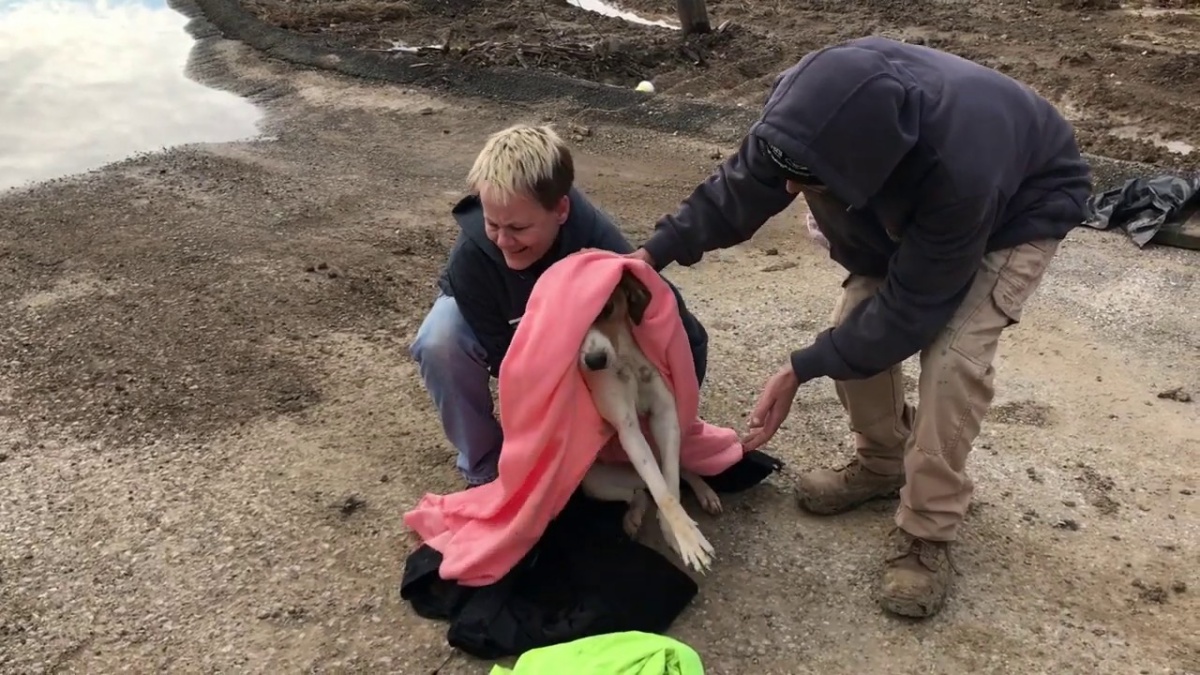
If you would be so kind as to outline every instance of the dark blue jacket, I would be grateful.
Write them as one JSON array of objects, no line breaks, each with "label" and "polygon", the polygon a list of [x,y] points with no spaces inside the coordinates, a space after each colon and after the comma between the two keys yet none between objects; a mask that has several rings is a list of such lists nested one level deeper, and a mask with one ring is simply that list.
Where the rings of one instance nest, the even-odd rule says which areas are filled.
[{"label": "dark blue jacket", "polygon": [[1072,125],[1046,100],[1013,78],[949,53],[870,36],[814,51],[779,76],[761,115],[736,153],[692,193],[675,214],[662,218],[645,246],[659,268],[674,262],[691,266],[706,252],[743,242],[794,200],[772,160],[758,146],[759,137],[811,171],[844,206],[838,220],[849,225],[824,229],[832,258],[852,273],[886,279],[879,293],[852,311],[843,324],[820,333],[811,346],[792,352],[792,367],[801,382],[825,376],[838,380],[867,379],[929,346],[960,306],[986,253],[1039,239],[1060,239],[1083,221],[1085,203],[1091,191],[1091,171],[1078,150]]},{"label": "dark blue jacket", "polygon": [[[573,188],[569,194],[570,204],[569,214],[549,252],[540,260],[525,270],[513,270],[506,265],[502,253],[485,234],[482,206],[476,195],[464,197],[451,211],[461,230],[439,279],[439,287],[443,293],[455,298],[461,313],[483,347],[491,375],[498,377],[500,365],[508,350],[517,328],[509,322],[524,315],[529,297],[538,278],[551,265],[569,255],[586,248],[597,248],[625,254],[635,249],[606,214],[592,205],[582,193]],[[668,281],[675,295],[694,359],[698,379],[703,383],[707,360],[707,334],[705,328],[688,310],[679,290]]]}]

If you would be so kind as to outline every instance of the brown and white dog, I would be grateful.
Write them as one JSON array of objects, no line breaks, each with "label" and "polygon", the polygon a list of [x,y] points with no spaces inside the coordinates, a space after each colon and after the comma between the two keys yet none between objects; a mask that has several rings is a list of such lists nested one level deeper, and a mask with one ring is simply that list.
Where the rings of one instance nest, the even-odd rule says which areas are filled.
[{"label": "brown and white dog", "polygon": [[[658,509],[658,520],[665,540],[687,565],[703,573],[710,565],[714,550],[680,502],[680,477],[691,487],[705,511],[713,514],[721,512],[720,498],[700,476],[680,469],[681,436],[675,399],[659,371],[644,355],[631,332],[631,326],[640,324],[651,298],[648,288],[627,270],[584,337],[579,356],[581,370],[600,416],[615,428],[618,439],[632,464],[628,466],[595,462],[581,482],[586,495],[605,501],[625,501],[628,505],[623,527],[631,537],[636,536],[648,507],[647,488]],[[648,415],[648,425],[661,456],[657,456],[642,432],[639,418]]]}]

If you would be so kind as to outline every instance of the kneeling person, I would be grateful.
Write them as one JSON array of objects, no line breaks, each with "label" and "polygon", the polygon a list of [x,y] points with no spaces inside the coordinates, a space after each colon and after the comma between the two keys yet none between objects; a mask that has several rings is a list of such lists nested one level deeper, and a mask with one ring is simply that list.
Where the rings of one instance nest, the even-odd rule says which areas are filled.
[{"label": "kneeling person", "polygon": [[[470,487],[496,479],[502,438],[489,387],[491,377],[497,377],[533,288],[540,275],[555,262],[582,249],[595,248],[626,255],[634,250],[613,222],[575,187],[572,153],[551,128],[517,125],[491,135],[467,176],[471,192],[451,210],[461,230],[440,277],[438,297],[420,327],[409,352],[419,365],[423,384],[432,397],[448,439],[458,452],[457,466]],[[677,289],[672,284],[692,353],[698,380],[703,383],[707,359],[707,333],[702,325],[687,309]]]}]

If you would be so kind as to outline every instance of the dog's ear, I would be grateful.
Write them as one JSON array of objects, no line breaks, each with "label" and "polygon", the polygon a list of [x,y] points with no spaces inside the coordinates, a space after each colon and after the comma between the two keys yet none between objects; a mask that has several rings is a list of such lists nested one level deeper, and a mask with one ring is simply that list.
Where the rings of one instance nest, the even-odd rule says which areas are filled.
[{"label": "dog's ear", "polygon": [[647,287],[630,271],[625,270],[619,283],[626,296],[629,316],[635,326],[640,324],[651,301],[651,294]]}]

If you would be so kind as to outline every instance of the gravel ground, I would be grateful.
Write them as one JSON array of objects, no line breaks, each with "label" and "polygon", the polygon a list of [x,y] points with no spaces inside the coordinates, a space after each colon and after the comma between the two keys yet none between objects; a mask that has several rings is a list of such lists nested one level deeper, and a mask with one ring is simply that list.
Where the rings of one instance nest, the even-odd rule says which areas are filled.
[{"label": "gravel ground", "polygon": [[[444,625],[417,619],[396,595],[409,538],[400,518],[421,494],[456,487],[454,464],[406,353],[455,232],[447,212],[485,135],[514,121],[553,121],[577,140],[581,185],[638,239],[732,148],[712,139],[597,122],[566,104],[508,105],[354,81],[265,61],[228,42],[200,66],[269,99],[272,141],[179,149],[129,160],[91,174],[0,197],[0,298],[10,319],[0,328],[0,523],[0,672],[296,672],[487,673],[489,665],[454,654],[444,643]],[[1199,407],[1171,389],[1200,395],[1197,254],[1179,249],[1136,247],[1119,235],[1080,230],[1069,238],[1045,284],[1001,349],[997,403],[971,461],[979,495],[955,558],[963,576],[948,608],[929,622],[913,623],[884,616],[869,594],[893,504],[824,520],[799,514],[790,495],[791,474],[728,501],[725,515],[702,519],[719,556],[696,601],[671,631],[701,651],[708,673],[1200,673]],[[781,215],[755,241],[670,273],[710,331],[712,362],[702,410],[709,421],[739,427],[766,374],[827,321],[840,279],[836,266],[804,236],[802,210]],[[848,449],[846,425],[828,382],[806,386],[774,450],[794,471],[838,461]]]}]

